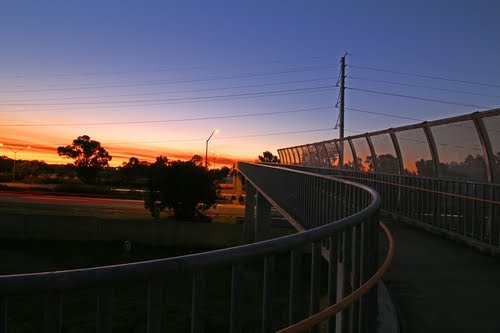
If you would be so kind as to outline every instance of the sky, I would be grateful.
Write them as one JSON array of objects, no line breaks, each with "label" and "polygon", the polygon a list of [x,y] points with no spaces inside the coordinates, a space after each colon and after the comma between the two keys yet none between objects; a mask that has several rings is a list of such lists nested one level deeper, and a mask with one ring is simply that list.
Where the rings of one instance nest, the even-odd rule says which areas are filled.
[{"label": "sky", "polygon": [[57,147],[70,144],[78,136],[87,135],[101,143],[113,157],[112,165],[119,165],[133,156],[150,161],[161,155],[174,159],[187,159],[196,154],[205,156],[207,139],[215,129],[219,130],[208,142],[209,164],[229,165],[236,160],[253,161],[265,150],[275,153],[281,148],[337,138],[339,61],[347,52],[345,136],[500,107],[500,46],[498,42],[500,3],[496,1],[427,0],[419,1],[110,1],[43,1],[3,0],[0,6],[0,141],[0,154],[13,158],[13,149],[19,159],[37,159],[52,163],[72,162],[57,156]]}]

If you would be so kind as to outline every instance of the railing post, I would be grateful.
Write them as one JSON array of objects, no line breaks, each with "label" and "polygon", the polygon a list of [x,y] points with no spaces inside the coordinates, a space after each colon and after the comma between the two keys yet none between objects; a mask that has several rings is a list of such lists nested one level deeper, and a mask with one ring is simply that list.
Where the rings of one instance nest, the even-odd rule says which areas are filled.
[{"label": "railing post", "polygon": [[271,216],[270,211],[271,205],[267,200],[261,193],[257,193],[256,200],[256,208],[255,231],[255,241],[261,241],[270,238],[270,230]]},{"label": "railing post", "polygon": [[161,329],[162,309],[162,284],[160,280],[155,279],[149,281],[148,286],[148,310],[147,329],[147,333],[159,333]]},{"label": "railing post", "polygon": [[246,242],[251,242],[255,241],[254,233],[255,231],[255,216],[256,194],[256,189],[247,179],[246,184],[245,210],[245,224],[244,228],[245,238],[244,236]]},{"label": "railing post", "polygon": [[[359,224],[353,228],[352,247],[352,270],[351,281],[352,289],[355,290],[359,288],[360,284],[360,272],[361,252],[360,254],[361,247],[360,243],[361,239],[361,235],[360,231],[361,225]],[[351,321],[350,326],[352,332],[359,332],[359,317],[360,304],[359,300],[352,304],[351,309],[351,315],[350,319]]]},{"label": "railing post", "polygon": [[[312,244],[311,265],[311,270],[310,293],[310,309],[309,314],[311,316],[319,312],[320,306],[320,290],[321,274],[320,270],[321,250],[321,245],[318,241]],[[319,327],[315,326],[309,331],[314,333],[319,332]]]},{"label": "railing post", "polygon": [[242,194],[242,175],[238,172],[235,171],[233,175],[233,188],[237,197],[241,196]]},{"label": "railing post", "polygon": [[[369,237],[368,245],[370,245],[368,257],[367,268],[367,276],[373,276],[377,270],[378,264],[378,217],[374,216],[369,219],[366,224],[369,228],[367,237]],[[377,302],[378,296],[378,289],[376,286],[370,290],[366,296],[367,298],[367,317],[366,324],[369,332],[371,331],[375,331],[377,319],[378,311],[378,306]]]},{"label": "railing post", "polygon": [[8,327],[8,300],[7,296],[2,296],[0,299],[0,333],[7,333]]},{"label": "railing post", "polygon": [[191,333],[204,333],[204,316],[203,307],[205,295],[205,272],[201,271],[193,273],[192,298],[192,310]]},{"label": "railing post", "polygon": [[239,264],[232,267],[231,290],[230,330],[230,333],[236,333],[241,332],[241,312],[242,294],[241,296],[242,288],[242,280],[243,264]]},{"label": "railing post", "polygon": [[[343,233],[342,251],[343,261],[343,269],[342,280],[343,278],[342,293],[343,297],[348,296],[352,291],[351,279],[352,267],[352,228],[347,228]],[[347,308],[342,311],[341,321],[342,333],[350,332],[350,327],[349,327],[351,312],[351,308]]]},{"label": "railing post", "polygon": [[[329,238],[329,247],[328,270],[328,305],[332,305],[337,302],[338,286],[338,258],[339,260],[338,252],[339,254],[338,247],[339,249],[338,233],[336,233]],[[330,333],[336,333],[336,316],[332,316],[328,321],[327,332]]]},{"label": "railing post", "polygon": [[261,332],[265,333],[270,332],[272,324],[272,304],[273,284],[274,262],[274,256],[270,256],[265,258],[264,265],[263,293],[262,312],[262,321]]},{"label": "railing post", "polygon": [[289,319],[288,323],[291,325],[299,321],[303,314],[304,294],[303,290],[302,271],[302,253],[300,249],[294,249],[291,253],[290,282],[289,305]]},{"label": "railing post", "polygon": [[108,286],[98,289],[97,310],[97,326],[96,333],[112,333],[112,288]]},{"label": "railing post", "polygon": [[61,332],[62,312],[62,301],[60,293],[53,292],[45,296],[45,304],[44,319],[45,332],[50,333],[56,333]]}]

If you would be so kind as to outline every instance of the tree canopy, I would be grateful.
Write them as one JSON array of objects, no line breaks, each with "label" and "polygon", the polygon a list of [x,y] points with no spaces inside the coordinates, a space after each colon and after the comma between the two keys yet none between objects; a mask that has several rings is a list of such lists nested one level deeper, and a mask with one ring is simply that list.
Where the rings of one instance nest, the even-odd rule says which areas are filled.
[{"label": "tree canopy", "polygon": [[259,155],[258,157],[261,162],[275,163],[279,163],[280,162],[278,156],[273,155],[270,151],[267,151],[263,152],[263,155]]},{"label": "tree canopy", "polygon": [[214,175],[205,168],[198,162],[198,158],[195,156],[190,161],[177,161],[167,162],[166,158],[161,157],[154,163],[150,166],[151,170],[151,178],[150,183],[145,200],[145,208],[149,209],[153,217],[159,217],[161,211],[168,209],[172,210],[175,217],[181,219],[191,219],[195,217],[202,217],[209,208],[215,205],[218,194],[218,187],[215,181]]},{"label": "tree canopy", "polygon": [[77,175],[85,183],[96,183],[99,171],[108,165],[108,163],[112,158],[106,150],[98,141],[92,140],[87,135],[83,135],[74,140],[71,145],[57,147],[58,156],[74,159],[74,164],[77,168]]}]

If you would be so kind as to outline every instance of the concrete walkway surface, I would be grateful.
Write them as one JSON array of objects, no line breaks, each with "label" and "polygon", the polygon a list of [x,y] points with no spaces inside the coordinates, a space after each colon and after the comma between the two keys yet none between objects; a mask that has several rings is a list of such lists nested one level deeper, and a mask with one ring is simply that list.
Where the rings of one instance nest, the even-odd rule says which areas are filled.
[{"label": "concrete walkway surface", "polygon": [[[466,333],[500,333],[500,258],[480,253],[467,246],[400,222],[385,220],[394,237],[395,243],[395,257],[391,267],[383,279],[397,309],[402,333],[462,332]],[[381,246],[384,250],[386,244],[382,239]],[[383,250],[381,255],[386,255]]]}]

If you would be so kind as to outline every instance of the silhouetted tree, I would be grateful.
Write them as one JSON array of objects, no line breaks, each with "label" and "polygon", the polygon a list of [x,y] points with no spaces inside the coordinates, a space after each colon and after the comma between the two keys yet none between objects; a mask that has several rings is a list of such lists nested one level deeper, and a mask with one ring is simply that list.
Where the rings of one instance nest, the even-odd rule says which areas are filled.
[{"label": "silhouetted tree", "polygon": [[44,162],[34,161],[19,161],[21,162],[17,163],[16,170],[16,178],[21,179],[40,175],[43,171],[46,165]]},{"label": "silhouetted tree", "polygon": [[[345,161],[344,159],[344,163],[342,168],[346,170],[356,170],[355,160],[349,161]],[[357,162],[358,166],[362,166],[362,160],[359,156],[357,159]]]},{"label": "silhouetted tree", "polygon": [[191,159],[191,163],[192,161],[195,165],[199,166],[203,166],[203,158],[199,155],[194,155]]},{"label": "silhouetted tree", "polygon": [[480,155],[473,156],[469,154],[464,160],[459,162],[455,161],[452,161],[448,163],[440,163],[440,173],[448,178],[465,179],[480,181],[486,180],[486,169],[485,162],[482,156]]},{"label": "silhouetted tree", "polygon": [[99,141],[91,140],[89,136],[83,135],[74,140],[71,145],[57,147],[57,151],[59,156],[75,159],[74,163],[77,168],[77,175],[84,183],[95,183],[97,180],[97,176],[100,170],[107,166],[112,157],[101,145]]},{"label": "silhouetted tree", "polygon": [[[190,219],[197,216],[199,217],[203,216],[206,210],[215,205],[218,194],[218,188],[215,183],[214,178],[206,168],[202,165],[196,164],[196,157],[188,161],[175,161],[164,164],[158,163],[153,163],[150,168],[152,169],[152,176],[145,200],[145,208],[150,210],[153,217],[159,217],[162,210],[169,209],[173,211],[175,217],[181,219]],[[162,161],[162,159],[157,159],[157,162]]]},{"label": "silhouetted tree", "polygon": [[6,156],[0,156],[0,172],[10,172],[12,169],[13,164],[13,160],[9,158]]},{"label": "silhouetted tree", "polygon": [[[377,172],[395,174],[399,173],[399,166],[398,159],[394,155],[390,154],[383,154],[377,156],[375,160]],[[368,171],[372,172],[374,168],[373,167],[372,156],[367,156],[365,163],[369,164],[368,165]]]},{"label": "silhouetted tree", "polygon": [[274,155],[270,152],[269,151],[265,151],[264,153],[263,151],[263,155],[259,155],[258,157],[261,162],[275,163],[279,163],[280,162],[278,157]]},{"label": "silhouetted tree", "polygon": [[210,174],[213,176],[214,180],[219,181],[227,177],[229,174],[231,170],[228,167],[224,166],[222,168],[218,169],[210,170]]},{"label": "silhouetted tree", "polygon": [[128,162],[123,162],[120,172],[124,180],[128,182],[132,182],[138,179],[143,178],[148,178],[149,174],[149,169],[150,163],[146,161],[141,161],[135,157],[131,157]]},{"label": "silhouetted tree", "polygon": [[417,161],[416,160],[415,164],[417,171],[417,175],[425,177],[434,177],[436,176],[434,170],[434,162],[431,160],[427,160],[421,159]]}]

